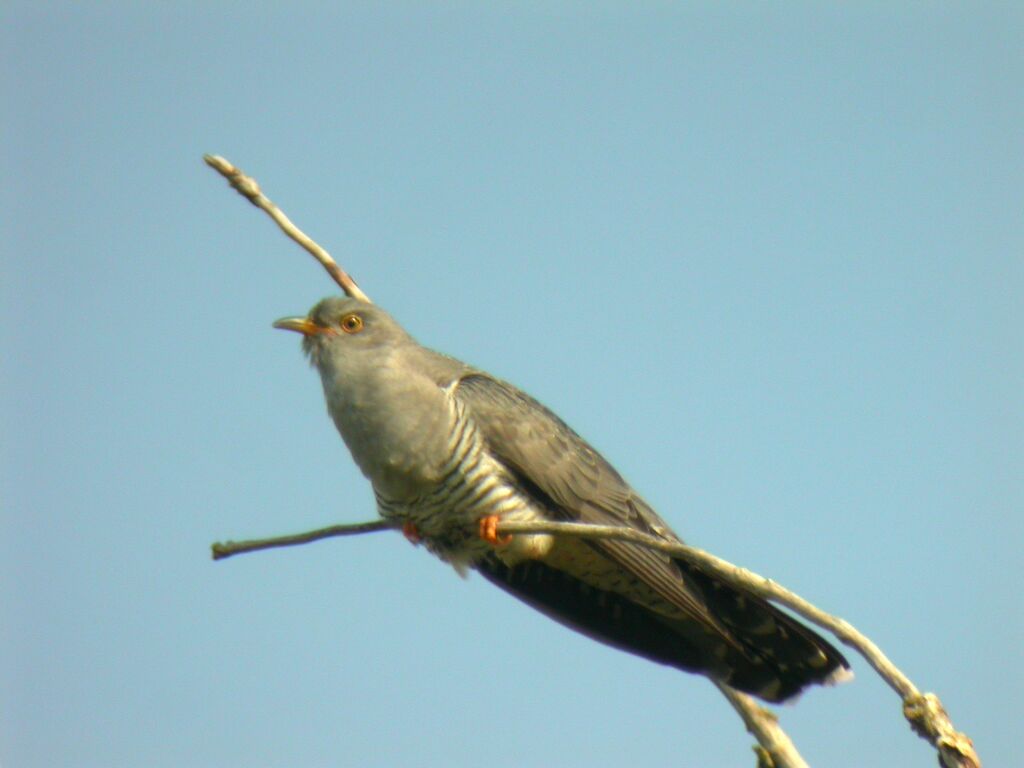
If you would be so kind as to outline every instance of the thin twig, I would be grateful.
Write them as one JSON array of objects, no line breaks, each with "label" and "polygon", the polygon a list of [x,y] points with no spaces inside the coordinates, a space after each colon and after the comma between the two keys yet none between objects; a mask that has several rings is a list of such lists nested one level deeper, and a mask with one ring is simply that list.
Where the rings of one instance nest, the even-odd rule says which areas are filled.
[{"label": "thin twig", "polygon": [[[538,521],[529,523],[500,523],[499,533],[545,533],[626,540],[672,555],[695,565],[733,585],[785,606],[806,619],[834,633],[842,642],[858,651],[887,683],[902,697],[904,714],[914,730],[935,747],[944,768],[980,768],[981,763],[968,737],[954,728],[938,697],[931,693],[923,694],[881,651],[876,645],[847,622],[824,612],[804,599],[766,578],[688,545],[647,535],[637,530],[627,528]],[[204,161],[228,180],[232,187],[252,203],[266,212],[288,236],[312,254],[347,295],[369,302],[369,298],[323,248],[297,228],[277,206],[261,193],[257,182],[221,156],[205,155]],[[771,713],[759,706],[749,697],[719,684],[720,689],[758,740],[758,764],[767,768],[806,768],[806,764]],[[360,534],[396,528],[395,524],[381,519],[365,523],[333,526],[297,535],[212,545],[213,559],[222,559],[245,552],[303,544],[329,537]]]},{"label": "thin twig", "polygon": [[757,739],[759,746],[754,749],[758,759],[758,768],[809,768],[789,737],[778,724],[777,718],[773,713],[757,704],[753,698],[724,684],[713,681],[718,688],[742,719],[748,731]]},{"label": "thin twig", "polygon": [[392,529],[397,526],[389,521],[381,519],[362,523],[335,525],[298,534],[237,542],[232,541],[216,542],[211,545],[212,560],[222,560],[237,554],[268,549],[301,545],[327,538],[362,534]]},{"label": "thin twig", "polygon": [[[287,235],[314,256],[346,294],[370,302],[369,298],[323,248],[295,226],[281,210],[261,192],[258,183],[224,158],[212,155],[204,155],[205,162],[227,179],[232,187],[252,203],[267,213]],[[758,765],[768,768],[807,768],[791,741],[772,716],[743,694],[720,686],[723,693],[743,719],[749,732],[759,739]],[[214,561],[242,553],[304,544],[325,538],[366,533],[395,528],[394,524],[381,520],[364,523],[333,526],[295,535],[237,542],[214,543],[211,548]]]},{"label": "thin twig", "polygon": [[[498,529],[500,534],[547,533],[597,539],[612,539],[630,541],[684,560],[733,585],[784,606],[811,622],[832,632],[845,644],[855,649],[901,697],[905,716],[916,733],[935,747],[944,768],[980,768],[981,763],[968,736],[955,729],[938,697],[931,693],[923,694],[884,654],[872,641],[844,620],[829,614],[771,580],[689,545],[652,536],[631,528],[547,521],[517,522],[500,522]],[[395,524],[385,521],[374,521],[370,523],[336,526],[305,534],[224,545],[214,545],[215,559],[245,551],[297,544],[337,535],[349,535],[393,528]],[[770,757],[777,749],[784,755],[788,749],[801,761],[792,765],[804,765],[792,743],[777,724],[770,729],[751,707],[764,711],[754,703],[726,695],[730,702]],[[218,557],[217,551],[226,552]]]},{"label": "thin twig", "polygon": [[370,303],[369,298],[359,287],[351,276],[341,268],[328,252],[296,226],[270,199],[263,195],[257,182],[223,157],[206,154],[203,160],[211,167],[220,173],[234,189],[256,206],[268,214],[286,235],[301,246],[315,258],[347,295]]},{"label": "thin twig", "polygon": [[904,714],[915,732],[934,746],[945,768],[980,768],[981,764],[970,738],[956,730],[937,696],[931,692],[923,694],[885,655],[877,645],[846,621],[826,613],[798,595],[782,587],[773,581],[694,547],[648,535],[638,530],[620,527],[537,521],[529,523],[500,523],[499,533],[541,532],[584,536],[590,538],[607,538],[631,541],[685,560],[730,583],[788,608],[809,621],[830,631],[845,644],[855,649],[901,697]]}]

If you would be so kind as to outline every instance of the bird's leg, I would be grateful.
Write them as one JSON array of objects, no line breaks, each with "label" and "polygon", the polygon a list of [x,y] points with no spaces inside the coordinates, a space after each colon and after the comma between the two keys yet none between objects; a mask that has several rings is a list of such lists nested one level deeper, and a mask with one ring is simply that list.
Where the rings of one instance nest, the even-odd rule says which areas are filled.
[{"label": "bird's leg", "polygon": [[403,534],[407,540],[415,546],[419,544],[422,539],[414,522],[408,520],[403,523],[402,530]]},{"label": "bird's leg", "polygon": [[508,534],[504,536],[499,536],[497,529],[500,522],[500,515],[487,515],[479,520],[479,535],[486,542],[495,546],[503,546],[509,544],[512,540],[512,536]]}]

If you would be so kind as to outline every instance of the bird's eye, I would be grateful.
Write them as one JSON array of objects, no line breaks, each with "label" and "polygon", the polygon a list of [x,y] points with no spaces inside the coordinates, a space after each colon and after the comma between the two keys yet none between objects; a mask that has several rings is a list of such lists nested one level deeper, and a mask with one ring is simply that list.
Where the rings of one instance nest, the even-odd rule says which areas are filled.
[{"label": "bird's eye", "polygon": [[346,333],[353,334],[357,333],[363,329],[363,319],[357,314],[351,313],[343,316],[340,321],[340,328]]}]

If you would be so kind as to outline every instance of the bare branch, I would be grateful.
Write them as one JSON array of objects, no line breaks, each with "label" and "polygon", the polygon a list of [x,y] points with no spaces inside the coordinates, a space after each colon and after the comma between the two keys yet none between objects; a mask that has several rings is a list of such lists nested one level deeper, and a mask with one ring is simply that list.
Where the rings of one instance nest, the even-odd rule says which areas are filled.
[{"label": "bare branch", "polygon": [[914,730],[934,746],[945,768],[980,768],[981,763],[968,736],[955,729],[936,694],[923,694],[885,655],[877,645],[846,621],[827,613],[771,580],[691,546],[650,536],[638,530],[611,526],[598,526],[538,521],[529,523],[501,523],[498,530],[503,533],[541,532],[628,540],[685,560],[730,583],[788,608],[809,621],[830,631],[845,644],[855,649],[900,696],[904,703],[904,713]]},{"label": "bare branch", "polygon": [[757,739],[759,746],[755,748],[758,759],[758,768],[808,768],[808,764],[802,758],[792,741],[779,725],[777,717],[770,711],[762,707],[751,697],[717,681],[713,681],[744,722],[748,731]]},{"label": "bare branch", "polygon": [[[804,599],[766,578],[688,545],[645,534],[638,530],[620,527],[537,521],[528,523],[501,522],[498,529],[501,534],[538,533],[627,540],[684,560],[737,587],[784,606],[811,622],[830,631],[844,643],[858,651],[902,699],[904,715],[915,732],[934,746],[944,768],[982,768],[970,738],[956,730],[937,696],[931,693],[922,693],[882,652],[873,642],[844,620],[826,613]],[[236,191],[269,215],[287,235],[315,257],[347,295],[368,302],[369,298],[325,250],[295,226],[275,204],[262,194],[256,181],[221,156],[204,155],[205,162],[220,173]],[[759,743],[757,750],[759,768],[806,768],[806,764],[772,714],[757,704],[751,697],[716,683]],[[211,546],[213,559],[222,559],[245,552],[303,544],[330,537],[353,535],[397,528],[392,521],[377,520],[364,523],[332,526],[296,535],[237,542],[216,543]]]},{"label": "bare branch", "polygon": [[917,734],[934,745],[938,752],[941,764],[946,768],[981,768],[980,759],[974,749],[972,740],[964,733],[956,731],[939,698],[933,693],[917,694],[904,699],[903,713]]},{"label": "bare branch", "polygon": [[301,246],[315,258],[348,296],[367,302],[372,301],[359,287],[349,274],[337,264],[327,251],[297,227],[291,221],[270,199],[263,195],[257,182],[223,157],[205,154],[204,161],[222,175],[234,189],[256,206],[268,214],[286,235]]},{"label": "bare branch", "polygon": [[577,535],[593,538],[610,538],[632,541],[683,559],[728,582],[788,608],[809,621],[830,631],[845,644],[855,649],[900,696],[904,703],[904,713],[914,730],[936,748],[945,768],[980,768],[981,763],[968,736],[955,729],[937,696],[931,693],[923,694],[884,654],[872,641],[844,620],[826,613],[801,597],[764,577],[691,546],[650,536],[640,531],[613,526],[597,526],[537,521],[530,523],[501,523],[498,530],[502,533],[540,532]]},{"label": "bare branch", "polygon": [[389,521],[381,519],[362,523],[335,525],[299,534],[242,541],[215,542],[211,546],[212,560],[219,560],[243,553],[268,549],[300,545],[326,538],[361,534],[393,529],[397,526]]},{"label": "bare branch", "polygon": [[[597,539],[612,539],[630,541],[684,560],[733,585],[786,607],[807,620],[830,631],[845,644],[855,649],[902,698],[904,714],[915,732],[934,746],[944,768],[982,768],[970,737],[956,730],[937,696],[931,693],[923,694],[882,652],[872,641],[844,620],[829,614],[771,580],[694,547],[679,542],[656,537],[631,528],[545,521],[520,522],[502,521],[497,529],[500,534],[547,533]],[[776,723],[769,724],[770,714],[747,697],[723,686],[719,686],[769,757],[791,762],[775,762],[779,766],[806,766],[791,741]],[[303,543],[336,535],[349,535],[393,528],[394,523],[378,520],[370,523],[336,526],[296,536],[214,546],[214,558],[218,559],[241,552]]]}]

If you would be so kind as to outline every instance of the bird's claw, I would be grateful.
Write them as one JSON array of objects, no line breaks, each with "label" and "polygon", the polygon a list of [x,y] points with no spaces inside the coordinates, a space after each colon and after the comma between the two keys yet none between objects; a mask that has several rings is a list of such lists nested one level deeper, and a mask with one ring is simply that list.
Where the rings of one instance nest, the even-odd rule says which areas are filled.
[{"label": "bird's claw", "polygon": [[402,528],[402,532],[406,539],[415,546],[419,544],[422,539],[416,526],[412,521],[404,521]]},{"label": "bird's claw", "polygon": [[512,540],[512,536],[509,534],[502,536],[498,534],[498,526],[500,522],[500,516],[496,515],[489,515],[482,518],[479,522],[479,534],[481,539],[490,544],[496,546],[503,546],[509,544]]}]

